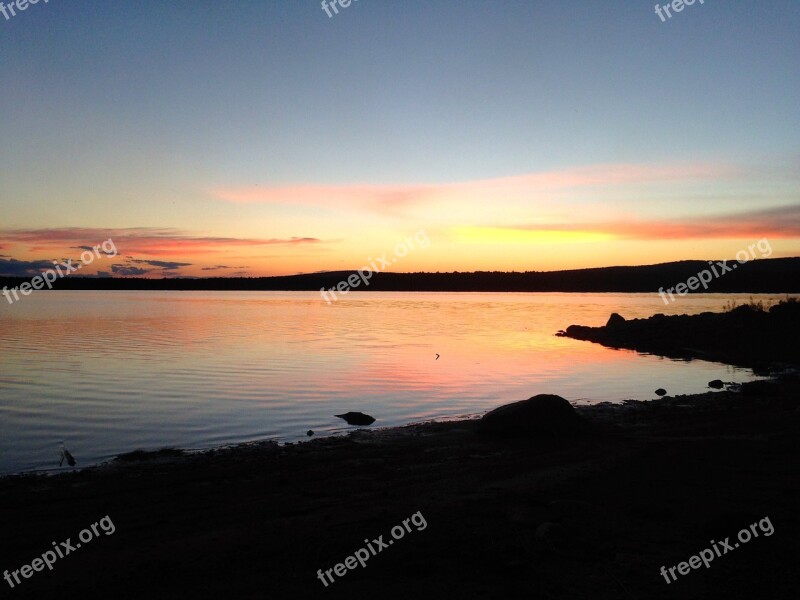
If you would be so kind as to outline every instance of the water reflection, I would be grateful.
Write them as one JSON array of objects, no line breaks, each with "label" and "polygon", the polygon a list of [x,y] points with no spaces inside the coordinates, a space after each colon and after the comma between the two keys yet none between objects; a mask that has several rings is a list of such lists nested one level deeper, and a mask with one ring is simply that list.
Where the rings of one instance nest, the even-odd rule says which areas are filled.
[{"label": "water reflection", "polygon": [[613,310],[628,318],[645,317],[657,312],[674,313],[719,310],[732,296],[691,296],[666,308],[656,294],[462,294],[353,292],[329,306],[316,293],[178,292],[48,292],[28,296],[24,301],[0,310],[0,472],[55,467],[61,439],[66,439],[83,466],[129,450],[173,445],[194,448],[272,437],[283,440],[302,439],[307,428],[321,434],[347,429],[332,415],[352,410],[377,416],[376,426],[394,425],[422,419],[480,412],[506,402],[545,392],[559,394],[579,403],[651,397],[655,388],[664,386],[671,394],[703,391],[709,379],[747,380],[748,371],[697,361],[682,363],[553,336],[554,332],[574,323],[600,325]]}]

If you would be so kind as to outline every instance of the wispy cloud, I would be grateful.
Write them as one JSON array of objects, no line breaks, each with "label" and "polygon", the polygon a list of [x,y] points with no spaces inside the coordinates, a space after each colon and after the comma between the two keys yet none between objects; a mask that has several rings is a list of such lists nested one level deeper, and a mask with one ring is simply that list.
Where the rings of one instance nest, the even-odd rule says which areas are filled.
[{"label": "wispy cloud", "polygon": [[741,177],[747,172],[744,168],[733,165],[711,163],[707,164],[678,164],[656,165],[618,164],[595,165],[563,170],[525,174],[516,176],[437,184],[373,185],[362,184],[342,185],[310,185],[221,187],[210,190],[210,194],[217,199],[232,203],[247,204],[255,203],[297,206],[337,206],[348,205],[384,213],[423,203],[428,203],[454,198],[482,198],[487,199],[520,195],[528,196],[559,190],[647,183],[686,182]]},{"label": "wispy cloud", "polygon": [[146,274],[152,271],[147,269],[136,267],[119,264],[113,264],[110,268],[113,273],[117,275],[124,276],[141,276]]},{"label": "wispy cloud", "polygon": [[143,276],[152,274],[163,277],[180,276],[182,268],[193,266],[194,263],[184,262],[137,259],[130,256],[125,256],[123,262],[114,264],[110,266],[111,272],[118,276]]},{"label": "wispy cloud", "polygon": [[109,256],[114,256],[113,251],[104,251],[101,247],[95,246],[95,247],[84,245],[80,245],[78,246],[74,246],[70,249],[75,249],[92,252],[96,250],[105,254]]},{"label": "wispy cloud", "polygon": [[130,262],[141,264],[146,264],[160,268],[170,270],[175,270],[181,267],[190,266],[194,263],[178,262],[169,261],[149,260],[135,259]]},{"label": "wispy cloud", "polygon": [[303,185],[276,187],[251,186],[220,188],[211,191],[211,195],[223,201],[240,204],[277,204],[295,206],[338,206],[349,205],[357,208],[372,209],[382,212],[390,212],[394,209],[412,205],[435,196],[448,189],[449,186],[423,185],[377,185],[355,184],[342,186],[330,185]]},{"label": "wispy cloud", "polygon": [[499,225],[485,228],[479,227],[471,228],[476,233],[481,231],[518,232],[538,233],[555,232],[605,236],[609,238],[639,240],[720,239],[735,239],[762,237],[777,238],[800,238],[800,205],[792,205],[739,213],[686,219],[619,220],[612,222],[598,222],[548,223],[524,225]]},{"label": "wispy cloud", "polygon": [[0,230],[0,237],[7,243],[27,245],[29,250],[34,252],[80,246],[84,246],[88,243],[98,243],[111,237],[120,253],[160,257],[171,256],[186,256],[198,253],[209,253],[220,252],[233,247],[287,246],[322,243],[322,240],[312,237],[266,238],[242,238],[206,236],[196,235],[172,228],[133,228],[111,229],[87,228],[54,228],[52,229],[10,229]]},{"label": "wispy cloud", "polygon": [[200,270],[205,271],[225,270],[234,269],[245,269],[249,267],[245,266],[236,266],[218,265],[214,265],[216,266],[204,267]]}]

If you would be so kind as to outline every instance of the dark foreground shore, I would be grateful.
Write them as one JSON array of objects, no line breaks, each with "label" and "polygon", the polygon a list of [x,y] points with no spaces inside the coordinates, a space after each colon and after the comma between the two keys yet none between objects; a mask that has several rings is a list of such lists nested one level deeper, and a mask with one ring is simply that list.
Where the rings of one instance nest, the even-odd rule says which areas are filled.
[{"label": "dark foreground shore", "polygon": [[[0,580],[6,598],[502,598],[615,599],[692,598],[792,599],[800,597],[800,575],[797,570],[799,474],[800,386],[795,378],[774,386],[756,386],[747,393],[722,392],[579,409],[592,425],[591,434],[534,441],[480,436],[476,421],[418,425],[389,430],[359,431],[346,438],[321,439],[294,446],[253,445],[189,456],[152,456],[54,477],[28,476],[0,480],[0,569],[14,571],[53,548],[52,541],[77,543],[79,532],[108,515],[115,528],[112,535],[100,535],[13,588]],[[764,534],[667,584],[659,569],[673,567],[728,537],[732,547],[739,531],[766,518],[774,528],[772,536]],[[381,535],[386,543],[393,528],[419,511],[419,517],[390,545],[325,587],[318,577]]]}]

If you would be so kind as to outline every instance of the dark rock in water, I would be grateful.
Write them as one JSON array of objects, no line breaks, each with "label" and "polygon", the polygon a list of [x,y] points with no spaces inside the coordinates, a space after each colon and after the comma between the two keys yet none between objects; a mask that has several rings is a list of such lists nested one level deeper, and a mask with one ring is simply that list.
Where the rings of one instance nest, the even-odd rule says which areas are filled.
[{"label": "dark rock in water", "polygon": [[708,387],[712,388],[713,389],[722,389],[724,386],[724,382],[721,380],[717,379],[709,382],[708,383]]},{"label": "dark rock in water", "polygon": [[666,390],[662,388],[657,388],[659,389],[655,390],[655,394],[659,396],[664,396],[668,393],[667,392]]},{"label": "dark rock in water", "polygon": [[800,301],[785,300],[766,311],[755,305],[744,305],[727,312],[718,313],[706,312],[695,315],[655,315],[648,319],[624,319],[613,314],[605,327],[592,327],[572,325],[566,328],[566,337],[599,343],[611,348],[627,348],[641,352],[682,359],[699,358],[762,369],[772,363],[800,364]]},{"label": "dark rock in water", "polygon": [[617,313],[612,313],[609,318],[608,323],[607,321],[606,327],[612,327],[618,325],[623,324],[627,321],[622,316]]},{"label": "dark rock in water", "polygon": [[306,434],[309,437],[314,435],[314,431],[312,430],[308,430]]},{"label": "dark rock in water", "polygon": [[546,436],[583,433],[588,430],[588,423],[579,416],[572,405],[565,399],[557,395],[541,394],[529,399],[501,406],[485,414],[479,422],[479,431],[491,434],[512,435],[541,435]]},{"label": "dark rock in water", "polygon": [[333,415],[344,420],[350,425],[367,426],[375,422],[376,419],[370,416],[360,412],[350,412],[340,415]]}]

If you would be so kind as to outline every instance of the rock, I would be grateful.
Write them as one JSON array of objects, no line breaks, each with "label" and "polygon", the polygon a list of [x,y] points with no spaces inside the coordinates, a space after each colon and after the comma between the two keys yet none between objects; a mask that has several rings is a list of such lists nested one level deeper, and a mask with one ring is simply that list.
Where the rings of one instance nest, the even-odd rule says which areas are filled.
[{"label": "rock", "polygon": [[609,318],[608,322],[606,323],[606,327],[611,327],[626,323],[626,319],[617,313],[612,313]]},{"label": "rock", "polygon": [[724,382],[721,380],[717,379],[709,382],[708,383],[708,387],[712,388],[713,389],[722,389],[724,386]]},{"label": "rock", "polygon": [[606,326],[590,327],[571,325],[566,328],[566,337],[599,343],[611,348],[624,348],[646,353],[681,359],[699,358],[757,368],[775,362],[800,365],[800,306],[800,302],[784,301],[767,312],[750,306],[739,307],[732,311],[720,313],[705,312],[697,315],[654,316],[648,319],[624,320],[615,314],[610,317]]},{"label": "rock", "polygon": [[655,394],[661,397],[665,396],[667,393],[667,391],[666,390],[662,388],[659,388],[655,390]]},{"label": "rock", "polygon": [[366,426],[370,425],[376,421],[376,419],[369,415],[359,412],[350,412],[339,415],[333,415],[344,420],[350,425]]},{"label": "rock", "polygon": [[557,395],[541,394],[529,399],[505,405],[490,411],[482,417],[479,423],[479,431],[484,433],[514,436],[537,435],[547,436],[582,433],[588,430],[588,423],[578,415],[573,406],[565,399]]},{"label": "rock", "polygon": [[314,435],[314,431],[312,430],[308,430],[306,434],[309,437]]}]

